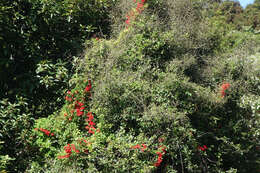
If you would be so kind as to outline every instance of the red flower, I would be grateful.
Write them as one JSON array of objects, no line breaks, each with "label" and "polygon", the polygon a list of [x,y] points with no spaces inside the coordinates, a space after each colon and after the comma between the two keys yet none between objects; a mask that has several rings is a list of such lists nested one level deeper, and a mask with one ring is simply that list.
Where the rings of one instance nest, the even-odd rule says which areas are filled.
[{"label": "red flower", "polygon": [[130,16],[126,15],[127,20],[125,22],[128,26],[130,23]]},{"label": "red flower", "polygon": [[162,157],[162,153],[160,152],[156,152],[156,154],[160,157]]},{"label": "red flower", "polygon": [[199,146],[198,145],[198,150],[205,151],[207,149],[208,149],[206,145],[203,145],[203,147]]},{"label": "red flower", "polygon": [[70,157],[71,153],[72,155],[72,150],[76,152],[77,153],[79,153],[79,150],[76,149],[74,144],[66,144],[68,145],[64,146],[64,149],[67,154],[67,155],[62,156],[58,156],[59,159],[67,158]]},{"label": "red flower", "polygon": [[74,144],[69,144],[71,145],[71,149],[77,153],[79,153],[79,150],[76,149]]},{"label": "red flower", "polygon": [[[39,130],[43,132],[48,136],[50,135],[50,133],[52,137],[54,135],[53,133],[51,134],[51,132],[49,130],[41,128],[37,129],[39,128],[35,128],[35,130]],[[52,135],[52,134],[53,134],[53,135]]]},{"label": "red flower", "polygon": [[228,83],[223,83],[221,86],[221,96],[222,98],[226,95],[225,90],[227,90],[230,86],[230,84]]},{"label": "red flower", "polygon": [[72,101],[72,97],[71,99],[68,95],[67,97],[66,95],[65,100],[70,101]]},{"label": "red flower", "polygon": [[94,122],[90,121],[89,124],[90,126],[94,126],[96,124]]},{"label": "red flower", "polygon": [[89,130],[88,132],[90,133],[93,134],[96,133],[90,129]]},{"label": "red flower", "polygon": [[162,153],[160,152],[155,153],[158,155],[157,161],[158,162],[154,163],[154,166],[158,167],[158,165],[159,167],[162,161]]},{"label": "red flower", "polygon": [[141,13],[142,9],[144,5],[143,3],[139,3],[138,1],[136,9],[138,12],[139,13]]},{"label": "red flower", "polygon": [[144,144],[141,144],[143,148],[140,149],[143,151],[148,147]]},{"label": "red flower", "polygon": [[80,109],[84,104],[82,102],[76,101],[75,104],[75,109]]},{"label": "red flower", "polygon": [[85,107],[82,107],[76,110],[77,112],[77,116],[80,116],[84,114],[84,110],[83,112],[84,108]]},{"label": "red flower", "polygon": [[145,3],[145,0],[141,0],[142,3]]},{"label": "red flower", "polygon": [[155,153],[158,155],[157,161],[158,162],[154,163],[154,166],[158,167],[158,165],[159,167],[162,161],[162,156],[167,152],[165,151],[166,147],[164,146],[159,146],[160,149],[161,147],[161,149],[163,152],[164,153],[160,152]]},{"label": "red flower", "polygon": [[131,147],[131,148],[136,149],[137,149],[141,148],[139,144],[136,145]]},{"label": "red flower", "polygon": [[89,112],[87,113],[88,119],[85,120],[87,121],[92,121],[94,118],[92,114],[92,112]]},{"label": "red flower", "polygon": [[138,143],[137,145],[130,147],[133,149],[140,149],[143,153],[146,148],[147,150],[147,146],[144,144],[140,144],[142,145],[141,147]]},{"label": "red flower", "polygon": [[85,89],[85,92],[90,92],[91,88],[92,88],[91,81],[92,80],[88,80],[88,84]]}]

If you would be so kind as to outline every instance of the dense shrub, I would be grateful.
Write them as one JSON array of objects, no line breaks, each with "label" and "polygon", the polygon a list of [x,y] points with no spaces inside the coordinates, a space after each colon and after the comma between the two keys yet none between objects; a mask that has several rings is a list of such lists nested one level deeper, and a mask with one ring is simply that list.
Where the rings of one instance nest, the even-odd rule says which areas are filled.
[{"label": "dense shrub", "polygon": [[[41,96],[44,105],[36,109],[37,114],[51,112],[48,117],[40,118],[35,121],[33,127],[23,122],[21,128],[16,131],[2,131],[7,137],[9,133],[25,133],[27,150],[23,150],[31,157],[26,168],[26,172],[87,172],[144,172],[257,172],[259,168],[259,86],[259,35],[245,30],[235,31],[232,25],[226,23],[225,19],[217,16],[209,17],[205,11],[205,2],[189,0],[159,1],[155,0],[147,2],[143,0],[137,1],[120,1],[109,18],[115,23],[122,21],[119,27],[113,26],[115,31],[110,39],[100,38],[94,38],[85,42],[87,48],[83,59],[76,58],[72,61],[74,74],[73,75],[62,61],[45,60],[38,63],[36,71],[40,90],[44,91]],[[20,114],[11,102],[4,101],[2,117],[6,117],[6,111],[13,110],[15,114]],[[29,106],[17,104],[22,110],[28,114],[28,118],[32,117]],[[48,95],[44,96],[48,90],[52,91],[50,95],[57,94],[56,101],[48,101]],[[10,122],[20,122],[19,117],[10,116]],[[13,158],[17,157],[3,151],[0,155],[8,155]],[[120,15],[127,13],[126,19]],[[129,4],[124,9],[122,4]],[[154,10],[158,7],[159,11]]]},{"label": "dense shrub", "polygon": [[66,88],[69,86],[68,82],[74,69],[71,60],[73,55],[79,55],[83,49],[85,40],[91,38],[95,33],[104,37],[109,35],[110,27],[108,17],[108,13],[110,9],[116,1],[106,1],[86,0],[72,1],[64,0],[60,1],[30,0],[16,0],[12,1],[0,1],[0,23],[1,27],[0,38],[0,91],[1,111],[0,115],[1,121],[1,133],[0,140],[4,142],[4,146],[1,150],[1,156],[7,154],[16,159],[9,166],[7,170],[13,172],[23,172],[31,159],[31,152],[28,151],[28,145],[20,138],[28,138],[29,135],[28,130],[32,128],[34,120],[41,117],[45,117],[59,110],[64,103],[62,97]]},{"label": "dense shrub", "polygon": [[[249,98],[258,97],[256,86],[260,80],[253,81],[249,78],[257,78],[258,71],[251,66],[256,63],[241,59],[244,55],[251,60],[250,54],[256,54],[257,46],[249,52],[239,54],[239,59],[234,51],[243,41],[236,44],[230,52],[218,47],[211,51],[211,46],[222,42],[222,37],[215,29],[215,34],[210,33],[212,25],[204,25],[202,21],[197,21],[206,33],[197,33],[195,28],[184,27],[188,30],[182,33],[173,23],[172,27],[160,28],[158,22],[159,16],[142,13],[138,15],[128,28],[121,31],[118,37],[110,40],[93,40],[88,43],[89,48],[86,52],[86,57],[81,63],[81,72],[74,75],[73,80],[75,87],[68,96],[73,96],[84,105],[84,112],[81,117],[70,112],[78,103],[67,98],[68,102],[64,106],[60,114],[54,115],[46,119],[38,120],[35,127],[49,129],[57,133],[54,140],[50,137],[43,134],[38,136],[34,144],[44,149],[46,168],[50,170],[58,170],[71,165],[71,169],[86,170],[93,172],[106,172],[110,171],[125,172],[217,172],[246,172],[259,169],[258,162],[259,151],[257,147],[259,133],[256,128],[259,118],[256,112],[258,101],[252,102]],[[67,144],[74,144],[76,149],[71,148],[71,154],[67,155],[65,159],[53,159],[52,155],[59,157],[60,153]],[[89,117],[89,111],[94,115],[93,135],[85,125],[85,117]],[[91,95],[83,91],[88,84],[87,79],[91,79],[92,83]],[[242,33],[241,38],[247,40],[247,34]],[[192,37],[183,37],[185,33],[190,33]],[[77,141],[85,138],[85,144]],[[221,56],[217,51],[227,52]],[[219,40],[212,41],[216,34]],[[232,58],[224,59],[228,55]],[[194,74],[197,70],[200,74]]]}]

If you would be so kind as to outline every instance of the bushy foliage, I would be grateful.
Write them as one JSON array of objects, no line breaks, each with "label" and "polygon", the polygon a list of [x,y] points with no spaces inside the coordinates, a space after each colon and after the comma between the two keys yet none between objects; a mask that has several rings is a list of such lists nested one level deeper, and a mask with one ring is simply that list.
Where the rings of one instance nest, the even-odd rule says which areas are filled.
[{"label": "bushy foliage", "polygon": [[[212,50],[213,46],[222,42],[223,38],[215,29],[215,34],[210,33],[212,26],[203,24],[203,20],[198,19],[195,23],[205,29],[205,33],[197,33],[195,28],[185,26],[186,31],[182,33],[177,25],[170,20],[168,27],[160,28],[158,21],[159,15],[155,14],[151,17],[151,12],[137,15],[128,28],[121,31],[118,37],[108,40],[92,40],[87,43],[89,47],[85,58],[82,62],[80,74],[74,75],[75,88],[67,94],[67,101],[60,114],[56,114],[46,119],[41,119],[37,121],[35,128],[51,129],[55,139],[43,133],[39,134],[33,143],[41,148],[45,159],[50,160],[54,165],[46,163],[46,169],[51,170],[58,170],[71,165],[71,169],[84,170],[91,172],[106,172],[110,171],[125,172],[226,172],[245,172],[259,169],[258,164],[259,149],[257,145],[259,137],[259,133],[256,127],[259,121],[257,110],[258,101],[251,102],[250,98],[259,96],[257,87],[259,80],[249,79],[257,79],[258,71],[252,67],[251,54],[255,54],[258,47],[244,54],[234,52],[244,41],[239,42],[237,37],[234,39],[237,43],[226,51],[220,46]],[[91,122],[84,117],[90,117],[89,113],[94,114],[94,125],[91,129],[86,123]],[[71,153],[66,149],[67,155],[60,156],[61,151],[68,143],[71,148]],[[83,112],[73,113],[72,109],[81,109],[77,105],[79,101],[84,105]],[[89,86],[88,77],[92,82],[91,91],[85,88]],[[242,33],[238,36],[247,41],[246,34]],[[226,54],[220,55],[214,52],[226,52]],[[242,59],[245,55],[249,61]],[[54,156],[61,159],[55,161]],[[175,14],[176,20],[180,14]],[[218,40],[212,40],[217,35]],[[223,57],[230,55],[229,59]],[[185,37],[185,33],[191,35]]]},{"label": "bushy foliage", "polygon": [[108,17],[108,13],[111,7],[116,1],[83,0],[75,1],[61,0],[63,1],[41,0],[16,0],[12,1],[0,1],[0,23],[1,27],[0,40],[0,91],[1,111],[0,115],[1,121],[1,135],[0,140],[4,142],[4,146],[1,150],[1,155],[6,153],[15,159],[8,168],[10,172],[19,171],[23,171],[31,160],[31,152],[28,151],[29,144],[20,139],[29,137],[28,130],[32,128],[33,121],[41,117],[45,117],[59,110],[65,102],[61,98],[69,85],[68,82],[74,69],[71,60],[73,55],[79,55],[83,49],[85,40],[91,38],[96,32],[101,36],[109,35],[110,27]]},{"label": "bushy foliage", "polygon": [[[33,109],[38,114],[52,112],[48,117],[33,119],[30,125],[31,108],[20,100],[16,106],[7,100],[2,103],[3,111],[1,116],[5,118],[7,113],[17,114],[26,113],[22,118],[30,118],[25,120],[15,116],[8,117],[8,122],[23,122],[17,131],[13,131],[15,124],[1,122],[6,128],[1,132],[6,136],[11,133],[20,136],[26,135],[26,152],[31,158],[26,168],[26,172],[157,172],[254,172],[260,169],[259,130],[259,62],[259,35],[247,30],[238,30],[223,17],[215,15],[210,17],[205,11],[205,2],[193,0],[186,1],[176,0],[156,1],[136,0],[132,1],[120,1],[114,9],[110,16],[115,30],[111,39],[95,38],[85,41],[86,48],[84,59],[75,58],[72,62],[74,75],[66,66],[66,62],[46,60],[37,63],[36,78],[39,82],[39,87],[43,92],[40,100],[41,108]],[[48,101],[48,96],[57,94],[56,101]],[[115,26],[119,21],[123,22],[119,26]],[[47,91],[51,91],[49,95],[44,95]],[[16,160],[17,156],[9,155]],[[13,127],[7,131],[7,126]],[[10,154],[2,152],[0,155]],[[126,13],[126,18],[121,16]]]}]

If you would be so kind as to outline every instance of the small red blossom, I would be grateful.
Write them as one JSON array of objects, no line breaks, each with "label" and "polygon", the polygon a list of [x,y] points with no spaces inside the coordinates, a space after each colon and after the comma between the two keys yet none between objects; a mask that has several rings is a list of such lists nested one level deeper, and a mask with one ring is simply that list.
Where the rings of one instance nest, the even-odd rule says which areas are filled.
[{"label": "small red blossom", "polygon": [[92,112],[88,112],[87,115],[88,119],[87,117],[86,122],[88,122],[88,124],[85,128],[87,129],[89,133],[94,134],[95,132],[90,129],[97,129],[93,126],[96,124],[92,121],[94,118]]},{"label": "small red blossom", "polygon": [[65,99],[66,100],[71,102],[72,100],[72,98],[68,96],[66,96]]},{"label": "small red blossom", "polygon": [[162,153],[160,152],[155,153],[158,155],[157,162],[155,164],[154,162],[154,166],[159,167],[162,161]]},{"label": "small red blossom", "polygon": [[83,112],[84,108],[85,107],[82,107],[76,110],[77,112],[77,116],[80,116],[84,114],[84,110]]},{"label": "small red blossom", "polygon": [[205,151],[207,149],[208,149],[206,145],[203,145],[203,147],[199,146],[198,145],[198,150]]},{"label": "small red blossom", "polygon": [[130,25],[130,20],[128,19],[124,22],[128,25]]},{"label": "small red blossom", "polygon": [[225,92],[230,86],[230,84],[228,83],[223,83],[221,86],[221,95],[222,99],[226,94]]},{"label": "small red blossom", "polygon": [[166,152],[166,147],[164,147],[161,149],[164,153],[165,155]]},{"label": "small red blossom", "polygon": [[137,144],[137,145],[130,147],[133,149],[139,149],[143,152],[145,152],[143,151],[147,149],[147,146],[144,144],[140,144],[142,145]]},{"label": "small red blossom", "polygon": [[166,147],[164,146],[160,146],[158,147],[162,150],[160,151],[163,151],[163,153],[161,152],[156,152],[157,156],[158,156],[157,161],[158,162],[154,163],[154,166],[159,167],[163,159],[164,158],[162,158],[165,153],[166,155]]},{"label": "small red blossom", "polygon": [[90,129],[89,129],[88,133],[94,134],[95,132]]},{"label": "small red blossom", "polygon": [[145,144],[141,144],[143,148],[141,150],[143,151],[148,148],[147,147]]},{"label": "small red blossom", "polygon": [[36,128],[34,129],[37,130],[38,130],[44,133],[48,136],[50,136],[50,133],[52,137],[53,135],[54,137],[54,133],[52,133],[48,130],[47,129],[39,128],[40,129]]},{"label": "small red blossom", "polygon": [[91,88],[92,88],[91,81],[92,80],[88,80],[88,84],[85,89],[85,92],[90,92]]},{"label": "small red blossom", "polygon": [[79,109],[83,106],[85,105],[81,102],[77,101],[75,103],[75,107],[74,105],[75,109]]},{"label": "small red blossom", "polygon": [[90,126],[94,126],[95,124],[95,123],[91,121],[90,123],[89,121],[89,124]]},{"label": "small red blossom", "polygon": [[130,147],[133,149],[140,149],[141,147],[138,143],[137,145]]},{"label": "small red blossom", "polygon": [[79,150],[76,149],[74,144],[66,144],[68,145],[64,146],[64,149],[67,154],[63,156],[58,156],[59,159],[67,158],[70,157],[71,153],[72,155],[72,150],[77,153],[79,153]]},{"label": "small red blossom", "polygon": [[88,112],[87,115],[88,118],[87,121],[92,121],[94,118],[92,112]]},{"label": "small red blossom", "polygon": [[139,3],[138,1],[136,10],[139,12],[140,9],[140,13],[142,8],[143,8],[144,4],[143,3]]}]

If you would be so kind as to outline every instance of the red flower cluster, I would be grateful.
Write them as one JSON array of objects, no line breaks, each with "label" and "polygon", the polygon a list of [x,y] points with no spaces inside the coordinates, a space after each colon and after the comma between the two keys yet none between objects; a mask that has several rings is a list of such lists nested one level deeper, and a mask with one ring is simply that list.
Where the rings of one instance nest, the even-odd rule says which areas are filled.
[{"label": "red flower cluster", "polygon": [[49,130],[41,128],[37,129],[39,128],[35,128],[36,131],[38,131],[38,130],[43,132],[44,133],[48,136],[51,136],[49,135],[54,136],[54,133],[51,133]]},{"label": "red flower cluster", "polygon": [[85,92],[90,92],[92,87],[91,82],[91,80],[88,80],[88,84],[85,89]]},{"label": "red flower cluster", "polygon": [[[75,101],[74,109],[71,109],[70,112],[72,115],[72,117],[71,115],[68,119],[70,122],[74,113],[76,110],[76,115],[78,116],[82,116],[84,113],[84,108],[85,110],[84,103],[80,102],[81,101],[76,100],[76,99],[74,96],[74,95],[71,91],[67,91],[67,95],[68,94],[65,98],[67,101],[72,102],[74,99]],[[91,80],[88,80],[88,84],[84,90],[86,92],[90,93],[91,88],[92,88],[91,84]],[[64,113],[65,118],[67,115],[68,117],[68,113]],[[75,90],[75,94],[77,94],[80,92],[76,91]]]},{"label": "red flower cluster", "polygon": [[[84,98],[83,101],[80,101],[74,97],[73,93],[70,92],[72,91],[68,91],[67,93],[68,95],[64,98],[68,101],[73,103],[69,105],[70,111],[71,116],[68,119],[71,121],[74,113],[75,111],[77,116],[80,116],[84,115],[85,106],[84,105]],[[95,131],[93,130],[97,129],[94,127],[95,123],[93,121],[94,117],[92,113],[93,112],[88,112],[86,116],[88,117],[86,120],[87,123],[88,121],[88,125],[84,128],[88,129],[88,131],[89,133],[94,134],[95,132],[99,132],[99,128]],[[78,149],[77,151],[74,144],[69,144],[65,146],[64,149],[67,154],[63,156],[58,156],[59,159],[68,158],[72,154],[72,150],[76,152],[76,153],[80,153]],[[88,84],[84,90],[84,92],[89,94],[91,97],[91,93],[90,92],[92,87],[91,82],[91,80],[88,80]],[[82,139],[78,142],[81,144],[83,140],[83,142],[88,145],[91,144],[91,143],[84,139]],[[69,112],[65,112],[64,115],[66,117],[68,116]],[[88,149],[84,150],[85,153],[88,153]],[[74,94],[78,94],[78,90],[77,92],[76,90]],[[72,102],[73,101],[75,102]]]},{"label": "red flower cluster", "polygon": [[225,90],[227,90],[230,86],[230,84],[228,83],[223,83],[221,86],[221,96],[222,98],[226,95]]},{"label": "red flower cluster", "polygon": [[87,115],[88,119],[87,117],[86,122],[88,122],[88,124],[85,128],[87,129],[89,133],[94,134],[95,132],[91,130],[94,129],[94,130],[97,128],[94,127],[95,123],[93,121],[94,117],[92,113],[93,112],[88,112]]},{"label": "red flower cluster", "polygon": [[[137,2],[137,6],[135,10],[140,14],[143,10],[144,5],[145,1],[146,0],[141,0],[141,2]],[[135,17],[135,13],[136,12],[132,11],[131,10],[130,15],[126,15],[127,20],[124,22],[128,25],[130,25],[130,24],[132,17],[134,21]],[[136,0],[133,0],[134,3],[136,3]]]},{"label": "red flower cluster", "polygon": [[85,105],[81,102],[77,101],[75,103],[75,109],[77,113],[77,116],[80,116],[84,114],[84,111],[82,111],[86,108],[82,106],[84,106]]},{"label": "red flower cluster", "polygon": [[72,150],[76,152],[77,153],[79,153],[79,150],[76,149],[74,144],[66,144],[68,145],[64,146],[64,149],[67,154],[67,155],[62,156],[58,156],[59,159],[67,158],[70,157],[71,153],[72,155]]},{"label": "red flower cluster", "polygon": [[140,144],[142,145],[141,147],[138,143],[137,145],[130,147],[133,149],[140,149],[143,153],[146,148],[147,150],[147,146],[144,144]]},{"label": "red flower cluster", "polygon": [[160,146],[159,149],[160,147],[162,152],[156,152],[157,156],[158,154],[157,162],[153,164],[155,165],[153,166],[159,167],[163,159],[162,158],[165,153],[166,153],[166,149],[165,151],[166,147],[164,146]]},{"label": "red flower cluster", "polygon": [[208,149],[206,145],[203,145],[203,147],[199,146],[198,145],[198,150],[205,151],[207,149]]}]

